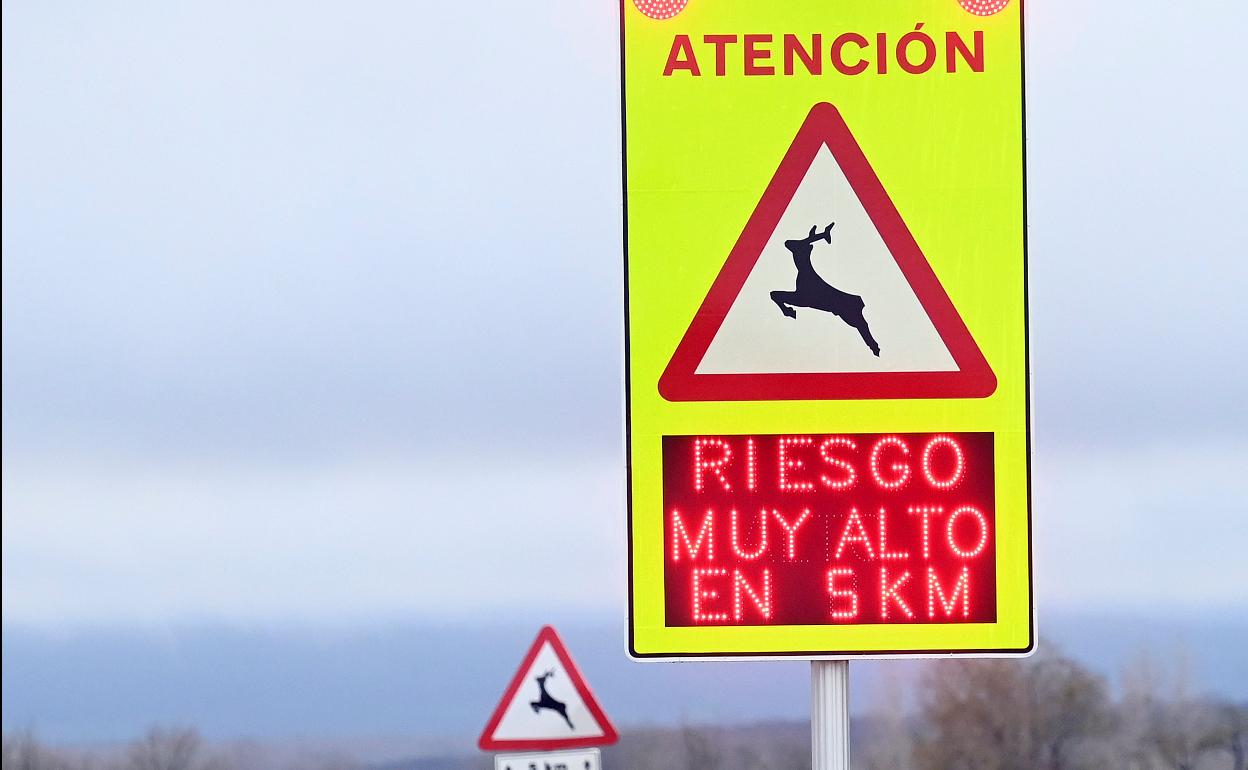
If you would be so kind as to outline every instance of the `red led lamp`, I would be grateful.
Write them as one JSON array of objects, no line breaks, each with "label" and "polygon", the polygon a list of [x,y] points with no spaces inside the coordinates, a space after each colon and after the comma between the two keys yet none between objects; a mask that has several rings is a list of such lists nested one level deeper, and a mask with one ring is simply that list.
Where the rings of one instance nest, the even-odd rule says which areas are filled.
[{"label": "red led lamp", "polygon": [[652,19],[661,20],[672,18],[683,10],[687,4],[688,0],[633,0],[635,7],[643,14]]},{"label": "red led lamp", "polygon": [[1003,10],[1008,4],[1010,0],[957,0],[963,9],[975,15],[982,16],[991,16]]}]

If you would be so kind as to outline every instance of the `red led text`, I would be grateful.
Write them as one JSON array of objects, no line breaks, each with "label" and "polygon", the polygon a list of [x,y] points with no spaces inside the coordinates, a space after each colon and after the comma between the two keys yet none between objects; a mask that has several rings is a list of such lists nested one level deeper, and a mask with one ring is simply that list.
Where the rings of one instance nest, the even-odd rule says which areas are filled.
[{"label": "red led text", "polygon": [[993,442],[989,433],[883,434],[713,436],[664,436],[665,567],[668,625],[733,624],[797,624],[989,622],[995,619],[995,568]]}]

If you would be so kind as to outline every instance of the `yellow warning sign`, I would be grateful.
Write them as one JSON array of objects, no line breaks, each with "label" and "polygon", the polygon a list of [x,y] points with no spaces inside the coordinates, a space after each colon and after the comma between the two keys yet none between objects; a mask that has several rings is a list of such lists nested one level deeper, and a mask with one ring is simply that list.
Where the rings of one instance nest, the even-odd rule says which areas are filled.
[{"label": "yellow warning sign", "polygon": [[1024,654],[1033,647],[1025,253],[1022,9],[1019,0],[919,0],[829,3],[824,0],[622,0],[629,488],[630,654],[637,658]]}]

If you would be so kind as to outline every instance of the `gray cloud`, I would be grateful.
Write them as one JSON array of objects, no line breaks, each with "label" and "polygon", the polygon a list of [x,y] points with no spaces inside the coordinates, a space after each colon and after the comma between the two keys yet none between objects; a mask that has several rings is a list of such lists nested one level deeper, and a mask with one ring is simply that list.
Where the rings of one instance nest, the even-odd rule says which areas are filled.
[{"label": "gray cloud", "polygon": [[201,5],[176,11],[144,6],[92,9],[19,8],[5,40],[5,320],[5,419],[8,445],[52,436],[178,451],[201,448],[324,452],[380,444],[437,445],[459,433],[523,442],[572,434],[579,442],[614,449],[621,365],[620,242],[615,74],[613,18],[578,7],[541,9],[501,3],[472,9],[395,5],[373,15],[342,7]]},{"label": "gray cloud", "polygon": [[[4,578],[5,614],[47,620],[105,613],[238,615],[445,611],[456,602],[487,606],[496,583],[514,599],[539,592],[544,572],[513,582],[502,566],[510,554],[576,546],[586,577],[550,599],[568,606],[601,606],[622,601],[621,264],[615,7],[612,3],[318,5],[225,3],[4,6],[3,260]],[[1239,225],[1245,193],[1245,112],[1235,60],[1246,10],[1207,0],[1189,4],[1029,3],[1030,264],[1039,540],[1053,602],[1077,602],[1094,585],[1098,601],[1131,603],[1188,574],[1187,590],[1213,590],[1218,576],[1180,565],[1139,582],[1096,579],[1096,549],[1076,552],[1079,569],[1052,571],[1070,553],[1063,543],[1102,511],[1159,518],[1186,505],[1187,479],[1164,485],[1178,452],[1188,478],[1205,479],[1203,525],[1220,532],[1245,499],[1242,485],[1211,473],[1216,453],[1242,459],[1246,417],[1243,295],[1248,283]],[[1172,539],[1165,527],[1133,530],[1121,570],[1145,569]],[[471,561],[410,542],[432,526],[472,544]],[[505,523],[483,535],[462,506],[452,489],[475,489],[474,506]],[[481,584],[442,586],[439,577],[480,563]],[[582,513],[594,517],[565,532],[557,521]],[[544,525],[527,529],[506,518],[512,510]],[[1117,492],[1151,488],[1147,501]],[[1101,467],[1103,485],[1082,472]]]}]

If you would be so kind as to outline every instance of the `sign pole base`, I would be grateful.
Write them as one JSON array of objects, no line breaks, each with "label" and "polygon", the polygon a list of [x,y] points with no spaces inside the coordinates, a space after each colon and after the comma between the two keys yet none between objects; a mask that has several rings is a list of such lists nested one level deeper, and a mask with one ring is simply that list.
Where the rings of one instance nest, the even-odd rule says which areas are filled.
[{"label": "sign pole base", "polygon": [[850,770],[849,733],[850,724],[848,702],[848,660],[816,660],[811,662],[811,718],[812,770]]}]

